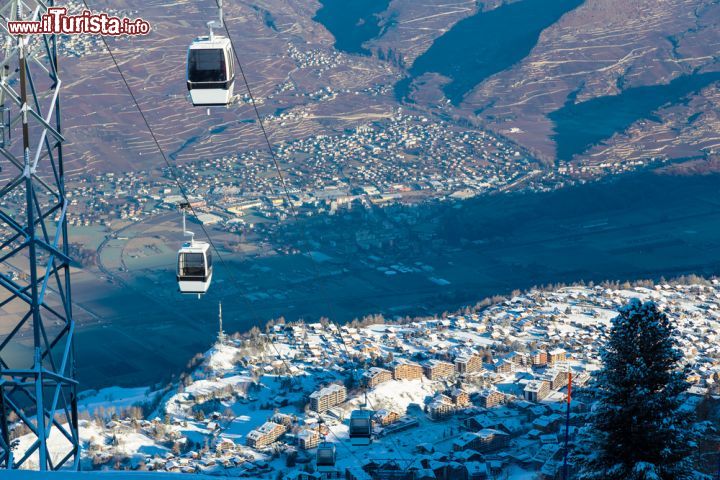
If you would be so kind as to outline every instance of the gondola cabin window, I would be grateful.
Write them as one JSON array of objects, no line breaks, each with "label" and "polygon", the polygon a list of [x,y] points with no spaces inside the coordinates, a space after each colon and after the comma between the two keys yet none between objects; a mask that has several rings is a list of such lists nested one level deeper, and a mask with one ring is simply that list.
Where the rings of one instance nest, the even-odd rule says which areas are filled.
[{"label": "gondola cabin window", "polygon": [[189,55],[189,69],[188,76],[190,82],[223,82],[227,81],[225,58],[224,49],[200,49],[190,50]]},{"label": "gondola cabin window", "polygon": [[181,253],[179,260],[179,272],[182,277],[205,277],[205,270],[204,255],[201,253]]}]

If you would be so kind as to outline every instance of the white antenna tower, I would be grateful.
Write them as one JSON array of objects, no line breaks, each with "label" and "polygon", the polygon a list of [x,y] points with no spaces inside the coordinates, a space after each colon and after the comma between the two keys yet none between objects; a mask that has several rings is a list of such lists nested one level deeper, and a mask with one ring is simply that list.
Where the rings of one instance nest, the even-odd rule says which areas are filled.
[{"label": "white antenna tower", "polygon": [[222,319],[222,303],[223,302],[219,301],[219,328],[218,333],[217,340],[219,344],[223,344],[225,341],[225,334],[223,330]]}]

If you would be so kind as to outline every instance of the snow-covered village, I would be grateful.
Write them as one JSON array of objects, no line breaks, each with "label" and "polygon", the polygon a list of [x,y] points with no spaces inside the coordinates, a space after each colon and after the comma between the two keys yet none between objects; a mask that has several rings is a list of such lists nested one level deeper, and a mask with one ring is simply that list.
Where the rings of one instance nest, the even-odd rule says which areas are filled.
[{"label": "snow-covered village", "polygon": [[426,0],[0,0],[0,480],[208,480],[219,477],[259,480],[720,480],[720,0]]},{"label": "snow-covered village", "polygon": [[[600,366],[599,350],[607,338],[610,322],[631,299],[654,302],[673,322],[688,371],[686,380],[692,385],[683,396],[682,408],[695,414],[697,423],[716,414],[720,392],[720,281],[693,280],[665,284],[578,286],[536,290],[439,318],[389,321],[377,315],[343,327],[325,320],[312,324],[271,322],[266,333],[256,329],[245,335],[226,336],[220,329],[217,343],[197,360],[182,382],[161,392],[114,388],[82,394],[80,432],[83,445],[83,470],[143,470],[276,479],[552,479],[561,478],[566,433],[571,447],[592,405],[586,385]],[[572,378],[572,393],[567,420],[568,378]]]}]

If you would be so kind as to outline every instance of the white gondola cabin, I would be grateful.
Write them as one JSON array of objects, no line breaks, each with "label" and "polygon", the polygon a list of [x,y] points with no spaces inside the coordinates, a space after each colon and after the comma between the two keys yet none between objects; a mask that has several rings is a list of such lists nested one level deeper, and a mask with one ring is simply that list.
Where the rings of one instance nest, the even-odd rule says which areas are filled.
[{"label": "white gondola cabin", "polygon": [[354,410],[351,414],[349,429],[349,436],[351,441],[351,445],[357,446],[366,445],[370,445],[372,442],[372,412],[367,410]]},{"label": "white gondola cabin", "polygon": [[209,243],[192,241],[184,243],[178,254],[177,279],[180,292],[184,294],[202,294],[206,293],[211,283],[213,270],[212,267],[212,255]]},{"label": "white gondola cabin", "polygon": [[187,87],[190,93],[191,100],[194,106],[226,106],[232,104],[235,76],[232,45],[229,39],[221,36],[213,35],[211,30],[211,35],[197,38],[189,47],[187,61]]},{"label": "white gondola cabin", "polygon": [[184,243],[178,252],[177,271],[177,279],[179,291],[184,294],[196,294],[199,296],[207,292],[212,280],[213,268],[212,255],[209,243],[196,241],[194,239],[194,233],[187,230],[186,223],[186,215],[185,210],[190,207],[188,203],[184,203],[179,206],[182,210],[183,228],[183,233],[186,237],[190,237],[190,241]]},{"label": "white gondola cabin", "polygon": [[316,464],[318,472],[327,472],[335,470],[336,458],[336,449],[334,443],[323,441],[318,446],[316,456]]}]

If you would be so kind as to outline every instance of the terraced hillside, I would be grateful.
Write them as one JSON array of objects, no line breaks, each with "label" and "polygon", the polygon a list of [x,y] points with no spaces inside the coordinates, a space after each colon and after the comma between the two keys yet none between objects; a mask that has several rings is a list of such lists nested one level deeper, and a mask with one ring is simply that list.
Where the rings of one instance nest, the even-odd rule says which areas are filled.
[{"label": "terraced hillside", "polygon": [[[720,4],[711,0],[555,0],[551,6],[540,0],[429,2],[402,0],[372,2],[344,10],[335,0],[262,0],[231,2],[226,9],[227,22],[274,142],[333,134],[390,116],[398,106],[430,116],[468,123],[509,137],[549,165],[559,158],[590,168],[608,162],[646,162],[656,159],[713,160],[717,151],[718,103],[717,86]],[[152,22],[153,32],[147,37],[109,40],[164,148],[179,162],[225,155],[262,146],[251,108],[246,102],[227,110],[215,108],[210,116],[187,103],[184,79],[185,49],[193,37],[205,31],[204,23],[216,14],[212,2],[123,1],[94,3],[94,9],[123,8]],[[160,160],[109,58],[99,44],[64,62],[65,73],[73,76],[66,94],[66,130],[73,145],[67,150],[72,172],[88,166],[95,171],[154,168]],[[644,102],[651,86],[667,86],[660,103]],[[673,88],[677,79],[689,79],[694,88]],[[587,130],[593,131],[587,142],[573,140]],[[641,106],[624,110],[616,105],[628,103]],[[240,82],[237,93],[245,94]]]}]

